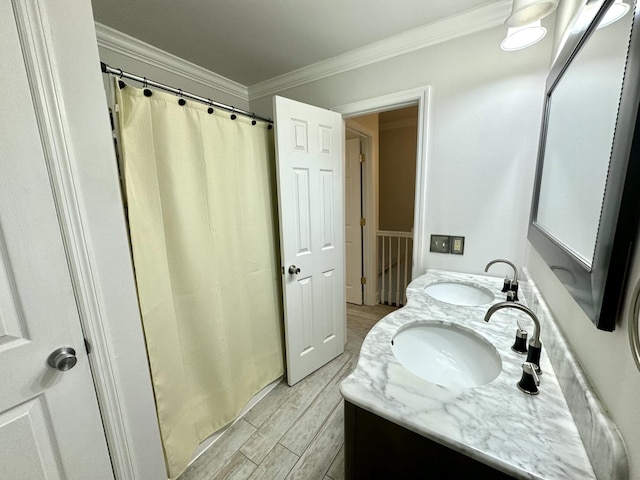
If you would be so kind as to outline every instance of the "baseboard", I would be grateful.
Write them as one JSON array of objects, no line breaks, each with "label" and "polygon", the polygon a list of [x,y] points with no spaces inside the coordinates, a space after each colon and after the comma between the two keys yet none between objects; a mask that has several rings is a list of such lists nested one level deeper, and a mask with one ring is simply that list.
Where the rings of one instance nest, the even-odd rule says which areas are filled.
[{"label": "baseboard", "polygon": [[281,382],[284,377],[280,377],[266,386],[255,395],[252,397],[233,422],[214,433],[206,439],[197,447],[189,464],[190,465],[193,463],[213,445],[238,421],[252,408],[270,392],[274,388]]}]

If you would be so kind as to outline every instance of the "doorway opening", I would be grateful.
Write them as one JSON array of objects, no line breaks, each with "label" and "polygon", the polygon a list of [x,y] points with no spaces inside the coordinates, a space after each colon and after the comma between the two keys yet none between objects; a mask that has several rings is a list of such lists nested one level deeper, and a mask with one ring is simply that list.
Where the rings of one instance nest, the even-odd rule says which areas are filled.
[{"label": "doorway opening", "polygon": [[380,303],[388,305],[399,306],[406,304],[406,287],[412,278],[417,155],[419,148],[419,104],[415,104],[398,108],[391,107],[381,111],[364,115],[351,117],[346,120],[345,175],[346,279],[347,303],[373,305]]}]

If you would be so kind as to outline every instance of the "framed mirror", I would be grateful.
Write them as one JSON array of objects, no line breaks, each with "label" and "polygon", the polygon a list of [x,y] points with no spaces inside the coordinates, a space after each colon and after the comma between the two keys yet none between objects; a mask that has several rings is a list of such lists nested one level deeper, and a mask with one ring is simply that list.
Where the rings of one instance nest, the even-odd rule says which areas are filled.
[{"label": "framed mirror", "polygon": [[[636,0],[592,0],[587,2],[573,25],[564,47],[559,53],[548,77],[528,238],[572,296],[599,329],[610,331],[614,330],[623,291],[628,263],[637,232],[640,201],[640,130],[637,123],[640,81],[640,42],[637,31]],[[625,10],[620,17],[612,21],[614,11]]]},{"label": "framed mirror", "polygon": [[638,369],[640,370],[640,280],[634,290],[632,297],[633,307],[630,311],[628,320],[629,338],[632,355]]}]

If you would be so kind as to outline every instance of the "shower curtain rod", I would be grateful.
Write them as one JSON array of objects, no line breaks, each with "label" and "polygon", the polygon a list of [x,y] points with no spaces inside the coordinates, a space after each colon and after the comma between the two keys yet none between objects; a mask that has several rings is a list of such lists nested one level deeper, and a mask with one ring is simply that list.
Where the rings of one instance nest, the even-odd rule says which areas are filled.
[{"label": "shower curtain rod", "polygon": [[240,109],[193,94],[181,90],[131,73],[125,72],[120,69],[112,67],[101,61],[101,71],[104,73],[114,75],[120,78],[127,78],[143,84],[145,87],[150,86],[172,93],[181,97],[188,98],[210,106],[225,110],[234,114],[242,115],[256,120],[260,120],[268,123],[270,128],[273,122],[270,118],[266,118],[244,110]]}]

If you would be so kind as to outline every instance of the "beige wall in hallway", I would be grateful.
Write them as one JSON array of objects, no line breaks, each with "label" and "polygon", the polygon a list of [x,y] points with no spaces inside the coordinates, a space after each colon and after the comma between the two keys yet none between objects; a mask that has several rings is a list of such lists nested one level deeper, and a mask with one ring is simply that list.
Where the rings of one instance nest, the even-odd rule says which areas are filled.
[{"label": "beige wall in hallway", "polygon": [[379,230],[412,232],[414,218],[415,184],[417,144],[417,122],[418,112],[417,105],[403,109],[380,113],[379,150],[379,206]]}]

